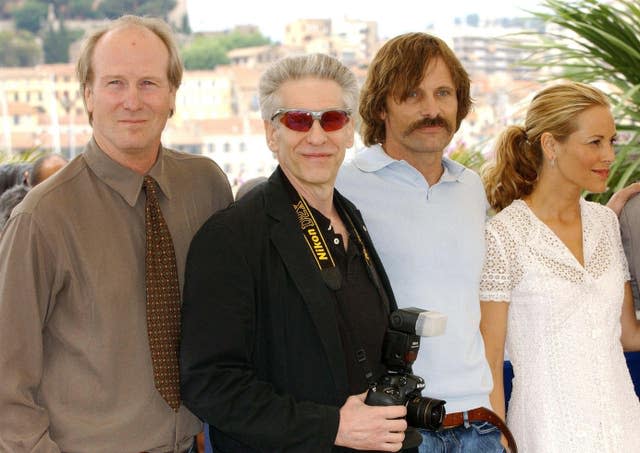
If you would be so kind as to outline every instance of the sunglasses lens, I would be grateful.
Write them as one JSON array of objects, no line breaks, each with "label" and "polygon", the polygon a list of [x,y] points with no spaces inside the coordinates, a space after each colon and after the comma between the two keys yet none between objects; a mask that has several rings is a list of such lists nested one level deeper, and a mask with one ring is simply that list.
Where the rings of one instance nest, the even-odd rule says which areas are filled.
[{"label": "sunglasses lens", "polygon": [[349,119],[348,114],[343,111],[334,110],[324,112],[321,117],[320,123],[323,129],[327,132],[335,131],[340,129],[345,126]]},{"label": "sunglasses lens", "polygon": [[[283,113],[280,121],[289,129],[300,132],[308,132],[312,127],[315,115],[307,111],[295,111],[288,111]],[[322,113],[320,120],[320,124],[324,131],[329,132],[338,130],[344,127],[349,120],[349,116],[347,112],[338,110],[330,110]]]},{"label": "sunglasses lens", "polygon": [[311,114],[307,112],[299,111],[291,111],[283,114],[281,120],[282,123],[288,128],[295,131],[302,132],[306,132],[310,130],[312,126],[313,122],[313,118]]}]

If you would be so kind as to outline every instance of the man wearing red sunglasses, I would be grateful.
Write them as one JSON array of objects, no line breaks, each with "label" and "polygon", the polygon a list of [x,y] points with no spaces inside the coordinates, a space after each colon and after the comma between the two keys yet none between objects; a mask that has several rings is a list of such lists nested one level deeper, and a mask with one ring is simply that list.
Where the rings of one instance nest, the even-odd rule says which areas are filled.
[{"label": "man wearing red sunglasses", "polygon": [[413,306],[447,314],[447,329],[444,335],[424,340],[412,371],[426,380],[426,396],[446,400],[447,415],[441,431],[421,430],[423,437],[419,452],[468,453],[502,452],[500,431],[496,425],[503,426],[499,417],[489,410],[492,375],[486,359],[480,328],[479,282],[484,256],[484,224],[488,205],[482,183],[477,174],[444,156],[444,152],[471,106],[469,77],[452,50],[440,39],[425,33],[410,33],[394,37],[381,48],[371,64],[362,90],[359,109],[362,120],[362,137],[367,148],[361,150],[340,171],[336,186],[360,208],[394,287],[399,308]]},{"label": "man wearing red sunglasses", "polygon": [[357,101],[358,86],[354,75],[335,58],[319,54],[284,59],[270,67],[262,76],[259,89],[267,142],[280,165],[267,181],[254,188],[226,211],[213,215],[194,238],[188,255],[183,312],[183,336],[181,345],[182,395],[186,405],[209,425],[214,452],[312,452],[364,450],[395,451],[400,450],[406,427],[404,406],[370,406],[363,404],[371,376],[380,376],[382,348],[389,312],[397,307],[390,286],[358,210],[334,189],[334,182],[347,148],[354,144],[353,110]]}]

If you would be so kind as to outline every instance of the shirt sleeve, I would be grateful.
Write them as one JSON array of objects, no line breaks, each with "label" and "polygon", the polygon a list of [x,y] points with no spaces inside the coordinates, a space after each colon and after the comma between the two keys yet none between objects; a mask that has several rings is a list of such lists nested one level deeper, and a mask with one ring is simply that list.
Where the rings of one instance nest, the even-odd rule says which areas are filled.
[{"label": "shirt sleeve", "polygon": [[512,267],[509,262],[507,251],[500,233],[505,232],[497,229],[493,223],[487,222],[485,229],[485,242],[486,246],[485,259],[481,276],[480,287],[480,299],[484,301],[494,301],[509,302],[511,298],[511,292],[514,286],[512,275]]},{"label": "shirt sleeve", "polygon": [[[630,255],[633,249],[632,231],[627,223],[628,219],[624,210],[622,211],[620,222],[614,212],[609,212],[610,222],[610,233],[613,240],[615,253],[617,254],[617,259],[621,266],[625,281],[631,280],[634,295],[637,293],[636,269],[631,267],[634,263],[632,257],[625,254],[625,249],[630,249],[626,252]],[[627,248],[623,241],[626,239],[629,243]]]},{"label": "shirt sleeve", "polygon": [[203,420],[227,435],[262,451],[279,451],[303,445],[313,445],[319,451],[331,451],[337,432],[339,419],[339,408],[306,401],[296,401],[293,396],[277,391],[271,383],[259,377],[253,363],[255,337],[265,333],[257,332],[257,304],[269,302],[260,299],[260,285],[242,249],[242,240],[224,225],[208,223],[195,237],[191,244],[187,263],[183,307],[181,351],[181,393],[185,405]]},{"label": "shirt sleeve", "polygon": [[54,277],[53,256],[44,236],[28,213],[19,213],[10,220],[0,238],[0,421],[0,443],[2,451],[44,453],[57,453],[61,451],[49,436],[49,417],[46,409],[38,403],[37,396],[43,371],[43,332],[49,307],[51,283]]}]

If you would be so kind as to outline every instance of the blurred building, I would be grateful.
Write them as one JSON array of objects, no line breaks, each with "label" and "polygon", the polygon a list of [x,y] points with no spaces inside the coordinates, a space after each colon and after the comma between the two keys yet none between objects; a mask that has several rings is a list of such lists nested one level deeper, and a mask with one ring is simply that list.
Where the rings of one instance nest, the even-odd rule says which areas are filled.
[{"label": "blurred building", "polygon": [[377,23],[372,21],[366,21],[343,18],[344,19],[300,19],[287,24],[283,41],[283,45],[305,49],[305,53],[324,53],[334,56],[348,65],[366,65],[373,57],[378,48],[378,40]]},{"label": "blurred building", "polygon": [[[287,25],[283,43],[231,50],[228,54],[231,63],[212,70],[185,71],[182,84],[176,96],[176,110],[163,135],[163,142],[166,146],[211,157],[224,169],[234,187],[256,176],[267,175],[275,168],[276,162],[266,143],[259,107],[258,80],[267,65],[284,56],[321,52],[333,55],[352,68],[360,84],[365,80],[367,65],[382,43],[377,40],[377,23],[346,19],[300,19]],[[535,25],[516,20],[503,20],[496,22],[454,24],[445,30],[428,30],[449,43],[471,76],[474,106],[449,147],[465,146],[490,152],[492,141],[504,126],[520,120],[529,98],[539,87],[531,70],[517,64],[528,56],[525,51],[508,44],[508,36],[535,29]],[[31,68],[3,68],[0,72],[0,148],[14,152],[38,148],[54,151],[71,158],[81,151],[91,134],[72,64],[60,65],[41,65]],[[255,26],[247,25],[248,31],[256,31]],[[357,136],[355,149],[362,145]],[[526,35],[518,35],[520,43]]]}]

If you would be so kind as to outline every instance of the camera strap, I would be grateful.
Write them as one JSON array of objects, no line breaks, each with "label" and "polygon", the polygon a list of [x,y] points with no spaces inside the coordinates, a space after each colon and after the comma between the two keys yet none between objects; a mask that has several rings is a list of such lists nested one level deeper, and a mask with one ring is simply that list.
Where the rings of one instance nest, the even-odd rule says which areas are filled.
[{"label": "camera strap", "polygon": [[[278,168],[291,199],[293,211],[295,212],[301,231],[310,252],[321,273],[322,279],[329,288],[335,291],[342,287],[342,275],[334,260],[329,247],[313,214],[305,199],[299,195],[282,170]],[[334,198],[338,212],[342,219],[347,221],[349,231],[353,233],[363,257],[368,274],[375,287],[388,314],[391,308],[388,296],[366,246],[351,217],[338,198]],[[355,358],[362,368],[366,381],[371,388],[375,383],[374,375],[363,345],[359,338],[355,338],[355,334],[352,330],[348,333],[355,348]]]},{"label": "camera strap", "polygon": [[314,260],[320,271],[323,280],[328,287],[334,291],[340,289],[342,285],[342,275],[334,260],[329,247],[315,218],[311,209],[304,198],[299,195],[283,173],[281,174],[286,183],[292,202],[292,207],[295,213],[303,236],[310,252]]}]

